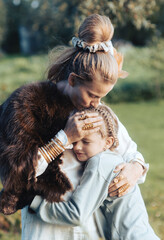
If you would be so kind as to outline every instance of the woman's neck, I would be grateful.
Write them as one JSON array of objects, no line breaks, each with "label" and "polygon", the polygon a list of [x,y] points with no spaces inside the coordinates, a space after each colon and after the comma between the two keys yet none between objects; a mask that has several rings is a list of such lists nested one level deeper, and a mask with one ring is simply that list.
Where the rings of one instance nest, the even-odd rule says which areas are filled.
[{"label": "woman's neck", "polygon": [[66,80],[64,80],[59,82],[55,85],[57,85],[57,89],[62,93],[67,96],[69,96],[68,91],[68,86],[69,88],[68,83],[68,81]]}]

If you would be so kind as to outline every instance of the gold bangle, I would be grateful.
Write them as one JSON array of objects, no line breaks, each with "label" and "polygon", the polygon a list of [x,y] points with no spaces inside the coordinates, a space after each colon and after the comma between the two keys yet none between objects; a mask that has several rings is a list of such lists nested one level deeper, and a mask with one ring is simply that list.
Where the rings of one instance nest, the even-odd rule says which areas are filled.
[{"label": "gold bangle", "polygon": [[47,145],[46,145],[42,148],[45,149],[46,153],[47,153],[51,160],[52,162],[53,156],[51,154]]},{"label": "gold bangle", "polygon": [[56,150],[57,153],[59,153],[63,150],[59,148],[57,144],[58,143],[56,143],[53,141],[49,142],[51,143],[51,147],[52,151],[55,150]]},{"label": "gold bangle", "polygon": [[[49,150],[51,154],[52,158],[54,158],[54,152],[52,147],[50,148],[49,146]],[[55,155],[56,157],[56,154]]]},{"label": "gold bangle", "polygon": [[47,145],[46,143],[43,147],[39,148],[39,150],[41,153],[43,157],[44,157],[48,164],[54,159],[62,153],[65,149],[62,143],[59,139],[55,137],[56,138],[51,139],[51,140]]},{"label": "gold bangle", "polygon": [[63,151],[63,149],[59,148],[57,144],[58,143],[56,143],[53,141],[51,141],[50,144],[50,148],[53,153],[53,157],[55,154],[55,158],[56,157],[62,153]]},{"label": "gold bangle", "polygon": [[52,155],[51,150],[48,143],[45,147],[46,147],[47,151],[47,152],[49,155],[52,160],[53,158],[53,153]]},{"label": "gold bangle", "polygon": [[58,153],[57,152],[53,150],[53,157],[54,159],[60,154]]},{"label": "gold bangle", "polygon": [[53,150],[55,158],[61,153],[57,151],[56,146],[54,146]]},{"label": "gold bangle", "polygon": [[42,148],[39,148],[39,150],[42,155],[47,162],[49,164],[51,161],[50,160]]},{"label": "gold bangle", "polygon": [[61,141],[56,137],[51,140],[57,141],[55,142],[58,143],[59,147],[60,146],[64,151],[65,149]]}]

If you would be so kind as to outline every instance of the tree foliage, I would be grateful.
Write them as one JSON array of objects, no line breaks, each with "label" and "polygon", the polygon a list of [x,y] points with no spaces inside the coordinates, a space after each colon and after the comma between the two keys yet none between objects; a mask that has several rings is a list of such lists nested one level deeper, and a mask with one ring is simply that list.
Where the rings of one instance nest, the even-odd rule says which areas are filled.
[{"label": "tree foliage", "polygon": [[0,0],[0,47],[3,40],[6,29],[6,10],[3,0]]},{"label": "tree foliage", "polygon": [[[37,38],[37,44],[35,44],[35,48],[47,49],[59,44],[68,44],[71,38],[77,31],[80,24],[85,17],[91,15],[89,14],[97,13],[108,16],[112,21],[115,27],[115,38],[120,40],[120,38],[131,41],[135,44],[144,44],[155,34],[163,36],[164,32],[163,16],[164,12],[164,0],[84,0],[86,1],[78,0],[5,0],[5,5],[7,9],[7,31],[6,38],[4,42],[5,48],[8,50],[12,48],[17,51],[19,49],[20,27],[25,27],[31,34],[33,39]],[[33,44],[34,40],[32,40]]]},{"label": "tree foliage", "polygon": [[[50,48],[58,44],[67,44],[72,36],[75,28],[76,16],[77,9],[79,4],[82,0],[71,0],[73,1],[65,0],[37,0],[39,1],[33,0],[20,0],[20,4],[16,5],[13,4],[13,1],[9,0],[6,0],[6,6],[8,10],[8,32],[7,41],[10,42],[11,36],[14,32],[14,35],[19,37],[19,31],[20,27],[24,27],[36,37],[33,38],[39,38],[39,44],[40,48],[45,49]],[[13,45],[6,43],[7,47],[9,45],[16,49],[13,43]]]},{"label": "tree foliage", "polygon": [[[91,11],[98,12],[101,14],[104,14],[111,17],[112,20],[115,26],[122,25],[120,26],[124,26],[129,22],[131,22],[136,28],[137,29],[141,29],[142,27],[147,28],[151,28],[155,26],[152,24],[150,19],[154,12],[156,7],[156,0],[134,0],[136,1],[128,0],[100,0],[102,1],[96,0],[88,0],[83,2],[84,6],[81,8],[83,12],[88,15],[89,12],[89,15]],[[89,8],[91,10],[88,12]]]},{"label": "tree foliage", "polygon": [[143,41],[137,41],[142,44],[145,43],[143,39],[149,37],[149,33],[153,33],[155,29],[155,25],[152,21],[152,16],[158,11],[158,7],[156,1],[157,0],[134,0],[136,1],[128,0],[86,0],[79,6],[80,14],[84,18],[89,15],[93,13],[97,13],[108,16],[112,21],[115,27],[116,31],[116,36],[124,38],[128,40],[132,41],[138,38],[140,39],[140,36],[136,36],[142,33],[142,37]]}]

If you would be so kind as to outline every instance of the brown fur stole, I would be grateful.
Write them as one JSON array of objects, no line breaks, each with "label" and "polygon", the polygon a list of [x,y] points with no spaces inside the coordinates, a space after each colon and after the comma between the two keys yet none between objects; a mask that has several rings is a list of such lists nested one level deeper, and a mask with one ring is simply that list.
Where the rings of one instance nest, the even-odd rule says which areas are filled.
[{"label": "brown fur stole", "polygon": [[3,185],[3,189],[0,194],[0,211],[6,214],[11,214],[30,203],[34,196],[37,194],[42,196],[51,202],[57,202],[61,200],[61,196],[67,191],[71,189],[71,185],[68,179],[60,170],[59,164],[61,164],[60,157],[51,162],[44,173],[36,179],[35,174],[38,158],[37,154],[38,148],[47,143],[59,130],[64,129],[69,113],[73,110],[73,106],[70,100],[59,92],[55,83],[48,81],[25,85],[17,90],[0,106],[0,175]]}]

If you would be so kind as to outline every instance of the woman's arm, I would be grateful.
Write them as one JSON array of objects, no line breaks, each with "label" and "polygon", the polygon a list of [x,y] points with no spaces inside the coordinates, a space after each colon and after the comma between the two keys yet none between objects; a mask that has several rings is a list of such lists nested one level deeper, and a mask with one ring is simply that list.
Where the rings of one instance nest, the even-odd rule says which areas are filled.
[{"label": "woman's arm", "polygon": [[118,133],[119,145],[115,150],[115,152],[119,153],[123,158],[125,162],[129,162],[133,159],[139,159],[143,161],[144,163],[144,159],[141,153],[137,151],[137,145],[130,137],[124,125],[120,122],[118,118],[117,117],[118,125]]},{"label": "woman's arm", "polygon": [[54,203],[50,203],[38,196],[36,196],[31,205],[30,208],[32,208],[43,221],[50,223],[61,225],[71,225],[75,226],[79,225],[83,225],[85,222],[91,215],[95,210],[99,208],[99,207],[108,195],[108,188],[109,184],[112,180],[115,175],[113,171],[116,165],[120,163],[123,159],[112,153],[109,154],[103,153],[100,155],[102,156],[98,155],[90,159],[86,167],[81,180],[80,184],[75,191],[72,196],[70,201],[66,202]]},{"label": "woman's arm", "polygon": [[[35,176],[37,177],[43,173],[46,169],[47,168],[49,163],[52,161],[64,151],[66,150],[64,149],[68,149],[72,146],[70,145],[67,146],[68,141],[67,136],[63,130],[60,130],[55,136],[53,139],[51,139],[50,143],[45,145],[41,148],[38,149],[38,163],[36,171],[36,175]],[[56,140],[57,139],[61,142],[62,146],[57,143]]]},{"label": "woman's arm", "polygon": [[[112,182],[110,186],[109,187],[109,192],[110,196],[117,196],[117,195],[121,196],[125,194],[137,183],[141,183],[145,182],[146,174],[149,168],[149,164],[145,164],[144,159],[141,153],[137,151],[137,145],[130,137],[126,129],[123,125],[119,120],[117,117],[117,119],[119,128],[118,133],[119,145],[115,150],[115,152],[119,153],[123,158],[125,163],[121,164],[120,165],[116,167],[116,171],[114,172],[120,172],[116,181],[117,182]],[[124,191],[119,194],[119,191],[118,191],[120,187],[125,186],[126,183],[128,187],[125,187],[126,191],[124,193]],[[120,177],[121,174],[121,179]]]},{"label": "woman's arm", "polygon": [[[65,131],[61,130],[51,139],[50,140],[48,144],[46,144],[38,149],[38,164],[37,168],[36,175],[37,176],[41,175],[46,169],[49,163],[56,159],[56,157],[60,155],[66,149],[72,148],[71,147],[72,143],[77,141],[81,139],[85,136],[98,131],[102,123],[102,117],[98,116],[98,114],[96,113],[87,113],[87,117],[84,119],[80,119],[82,115],[85,112],[78,112],[71,116],[70,116],[68,120],[64,129],[64,130]],[[83,130],[83,126],[88,123],[92,123],[94,128],[86,130]]]}]

